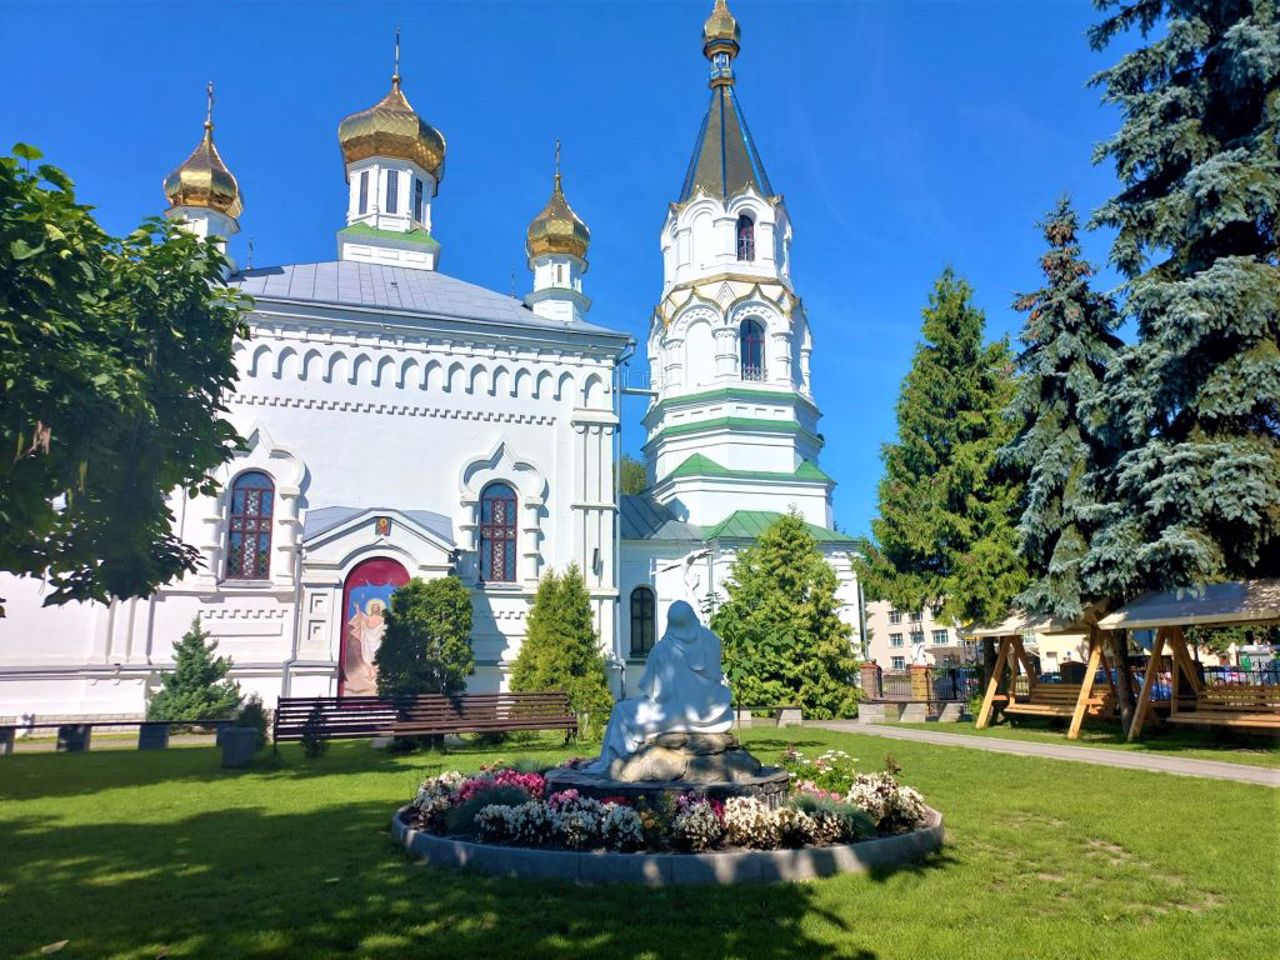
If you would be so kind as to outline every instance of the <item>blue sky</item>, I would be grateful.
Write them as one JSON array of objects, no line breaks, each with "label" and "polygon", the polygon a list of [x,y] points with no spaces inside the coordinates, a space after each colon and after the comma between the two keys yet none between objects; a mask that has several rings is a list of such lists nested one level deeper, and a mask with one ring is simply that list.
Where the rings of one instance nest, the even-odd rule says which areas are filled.
[{"label": "blue sky", "polygon": [[[662,281],[657,232],[679,188],[708,95],[699,33],[712,0],[624,0],[493,2],[30,3],[0,0],[8,82],[0,87],[0,147],[28,141],[70,174],[107,229],[121,234],[164,207],[161,180],[199,141],[206,80],[217,81],[216,140],[244,192],[246,209],[233,253],[242,264],[252,237],[255,266],[334,259],[346,195],[335,127],[345,114],[374,104],[389,88],[394,27],[403,28],[403,87],[412,104],[448,137],[448,169],[432,214],[446,273],[502,291],[530,287],[522,249],[525,227],[549,195],[555,138],[562,138],[566,194],[593,232],[587,287],[595,322],[643,336]],[[1022,321],[1009,307],[1015,291],[1038,286],[1042,242],[1034,224],[1064,190],[1089,212],[1117,188],[1111,167],[1091,165],[1093,146],[1116,131],[1120,118],[1085,81],[1121,52],[1091,53],[1083,33],[1099,17],[1087,0],[980,2],[730,0],[744,32],[736,70],[741,101],[773,186],[785,196],[794,227],[793,278],[814,328],[813,378],[827,444],[821,463],[837,480],[836,517],[841,529],[864,532],[874,512],[880,445],[894,437],[894,402],[918,337],[921,307],[936,276],[949,263],[973,285],[992,337],[1016,332]],[[623,444],[639,449],[641,400],[626,401]],[[1103,265],[1111,238],[1096,232],[1085,236],[1086,254]]]}]

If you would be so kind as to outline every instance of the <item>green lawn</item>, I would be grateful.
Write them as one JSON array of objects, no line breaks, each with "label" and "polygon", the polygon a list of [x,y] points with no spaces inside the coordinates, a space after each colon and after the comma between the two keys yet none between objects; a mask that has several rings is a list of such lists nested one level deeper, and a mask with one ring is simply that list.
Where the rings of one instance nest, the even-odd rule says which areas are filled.
[{"label": "green lawn", "polygon": [[1161,729],[1148,725],[1141,740],[1132,744],[1126,743],[1124,733],[1117,722],[1085,722],[1077,741],[1067,741],[1065,723],[1033,718],[1019,719],[1017,727],[1006,722],[976,731],[972,720],[943,723],[896,723],[888,725],[946,733],[976,735],[1043,743],[1068,744],[1171,755],[1192,759],[1213,760],[1280,769],[1280,742],[1276,738],[1240,733],[1227,733],[1167,726]]},{"label": "green lawn", "polygon": [[[949,838],[943,853],[915,868],[880,877],[844,877],[807,884],[721,889],[584,888],[462,875],[410,863],[388,839],[388,819],[429,769],[465,768],[530,750],[490,749],[439,755],[391,756],[359,743],[340,744],[314,763],[287,747],[283,766],[238,773],[220,770],[212,748],[19,755],[0,759],[0,957],[36,957],[42,946],[68,940],[58,958],[228,958],[589,957],[916,960],[1067,958],[1260,958],[1274,956],[1277,939],[1277,792],[1268,788],[954,749],[798,728],[789,737],[807,752],[838,745],[877,769],[890,749],[910,782],[945,813]],[[786,746],[776,730],[757,730],[745,736],[757,754],[770,761]],[[540,753],[557,758],[569,751],[548,745]]]}]

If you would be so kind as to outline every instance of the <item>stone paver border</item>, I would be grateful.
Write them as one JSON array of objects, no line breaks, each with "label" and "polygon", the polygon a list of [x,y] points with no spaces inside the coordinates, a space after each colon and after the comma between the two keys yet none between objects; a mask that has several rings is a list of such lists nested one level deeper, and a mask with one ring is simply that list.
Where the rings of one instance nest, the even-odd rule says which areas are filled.
[{"label": "stone paver border", "polygon": [[926,825],[906,834],[878,838],[847,845],[789,850],[717,852],[694,854],[617,853],[601,851],[582,852],[523,848],[469,842],[424,833],[409,824],[409,806],[399,809],[392,821],[392,837],[408,852],[434,865],[527,879],[550,880],[585,884],[606,883],[636,884],[654,887],[689,884],[718,885],[804,881],[846,873],[860,874],[891,869],[920,859],[941,848],[945,837],[941,813],[928,807]]}]

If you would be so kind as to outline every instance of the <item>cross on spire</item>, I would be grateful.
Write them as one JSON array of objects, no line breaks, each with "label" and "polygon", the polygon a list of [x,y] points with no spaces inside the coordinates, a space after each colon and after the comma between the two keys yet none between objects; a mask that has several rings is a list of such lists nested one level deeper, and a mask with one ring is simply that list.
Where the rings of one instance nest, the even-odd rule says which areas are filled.
[{"label": "cross on spire", "polygon": [[395,32],[394,55],[394,67],[392,80],[393,88],[398,89],[400,84],[399,64],[400,62],[400,27],[397,26]]},{"label": "cross on spire", "polygon": [[560,152],[561,154],[561,142],[558,137],[555,142],[555,186],[557,191],[561,189]]},{"label": "cross on spire", "polygon": [[206,119],[204,125],[206,133],[206,137],[209,137],[213,128],[212,116],[215,97],[214,88],[214,83],[211,79],[207,84],[207,104]]}]

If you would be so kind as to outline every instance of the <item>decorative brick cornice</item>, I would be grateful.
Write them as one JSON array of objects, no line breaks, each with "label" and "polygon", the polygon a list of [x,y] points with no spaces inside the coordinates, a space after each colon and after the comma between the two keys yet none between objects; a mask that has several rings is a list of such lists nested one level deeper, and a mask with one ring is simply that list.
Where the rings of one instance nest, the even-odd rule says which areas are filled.
[{"label": "decorative brick cornice", "polygon": [[475,410],[363,401],[271,396],[241,393],[235,393],[228,398],[230,404],[244,406],[286,407],[349,413],[372,413],[392,416],[540,425],[553,425],[556,421],[555,415],[501,412],[492,410]]}]

